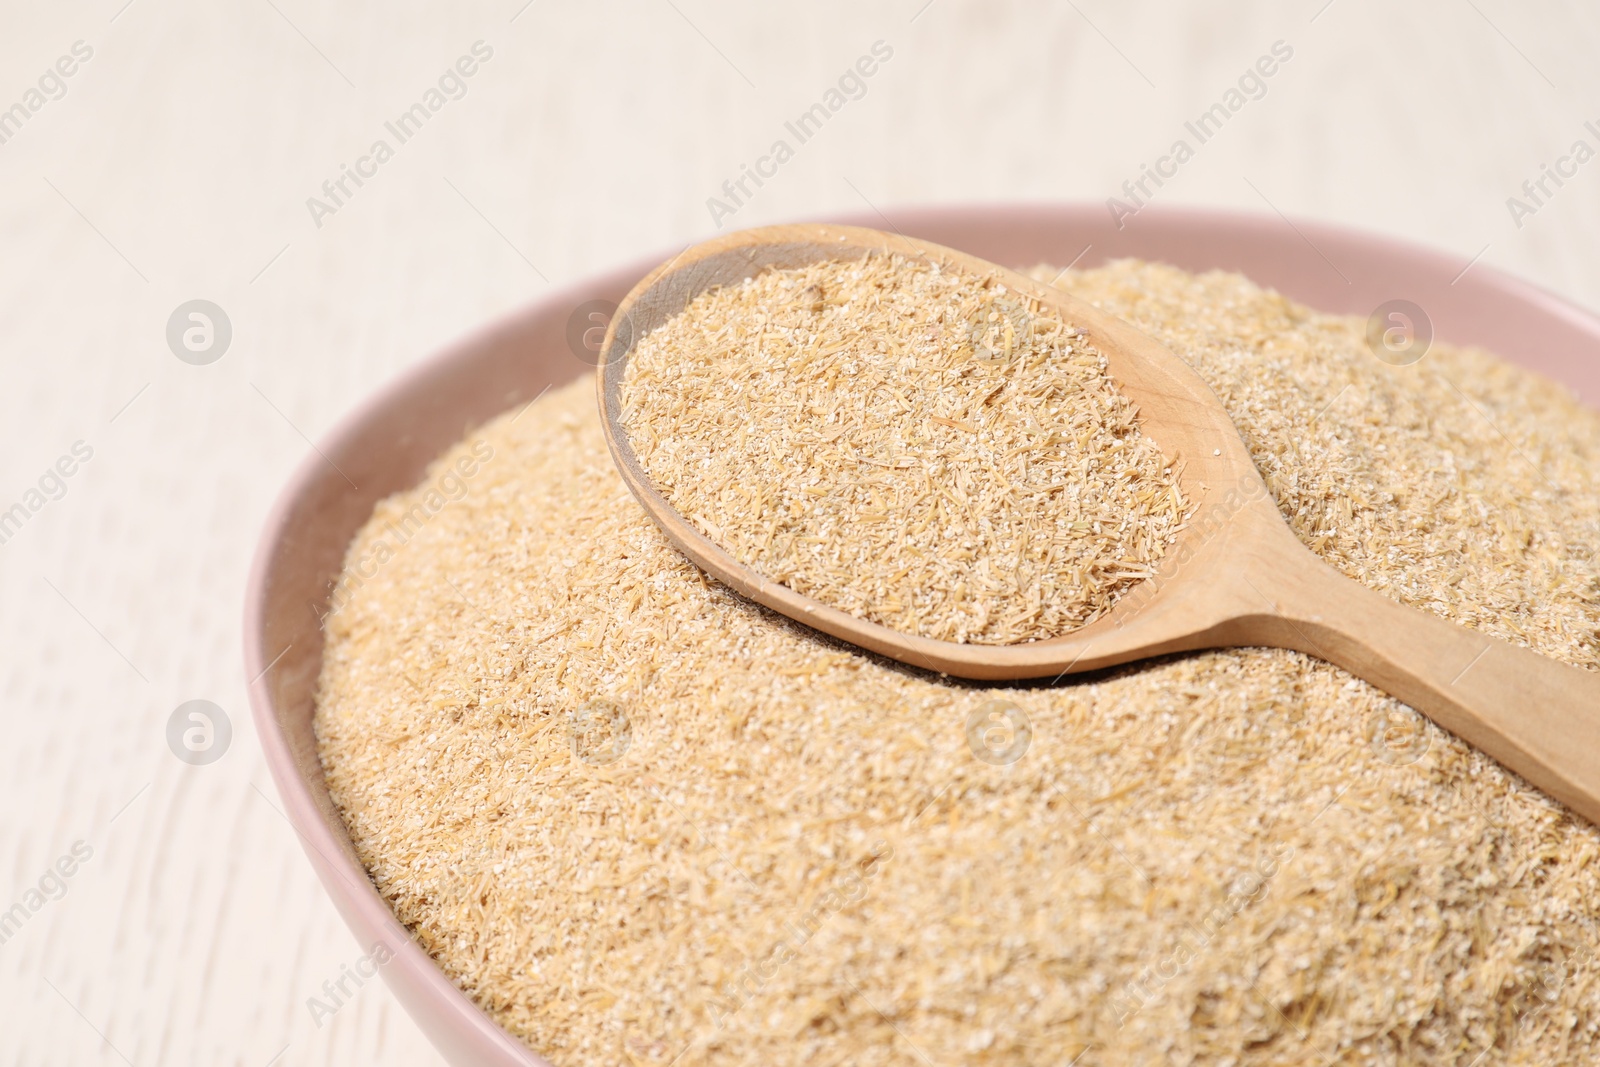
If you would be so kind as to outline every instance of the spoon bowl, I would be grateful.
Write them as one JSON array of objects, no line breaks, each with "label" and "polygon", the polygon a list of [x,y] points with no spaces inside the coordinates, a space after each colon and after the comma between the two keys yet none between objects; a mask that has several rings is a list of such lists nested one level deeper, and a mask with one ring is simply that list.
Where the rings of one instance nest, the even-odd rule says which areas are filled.
[{"label": "spoon bowl", "polygon": [[[1204,381],[1175,353],[1123,321],[1016,272],[939,245],[865,228],[807,223],[741,231],[690,247],[646,276],[618,307],[601,348],[597,382],[607,445],[628,488],[679,551],[726,586],[799,622],[912,666],[978,680],[1048,679],[1168,653],[1249,645],[1287,648],[1322,658],[1383,689],[1483,750],[1592,821],[1600,822],[1600,676],[1449,623],[1432,614],[1402,605],[1340,574],[1303,545],[1282,517],[1225,408]],[[966,644],[907,634],[850,614],[770,580],[738,560],[678,512],[654,485],[629,443],[620,397],[629,355],[637,341],[712,287],[737,284],[766,270],[796,268],[821,261],[858,259],[870,253],[899,253],[978,279],[991,277],[1076,326],[1106,359],[1110,375],[1138,406],[1141,431],[1179,465],[1179,487],[1193,510],[1151,577],[1136,585],[1087,626],[1048,639],[1009,645]]]}]

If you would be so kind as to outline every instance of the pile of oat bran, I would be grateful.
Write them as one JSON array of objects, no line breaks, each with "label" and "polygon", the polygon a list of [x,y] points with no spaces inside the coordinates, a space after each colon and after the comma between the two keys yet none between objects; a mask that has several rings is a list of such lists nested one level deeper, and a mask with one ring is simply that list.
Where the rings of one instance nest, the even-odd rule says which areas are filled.
[{"label": "pile of oat bran", "polygon": [[[494,451],[463,500],[449,504],[330,620],[316,724],[328,783],[378,888],[446,971],[499,1021],[556,1064],[1121,1064],[1578,1064],[1600,1059],[1600,963],[1595,959],[1600,834],[1481,756],[1343,671],[1293,652],[1240,650],[1179,657],[1035,690],[942,682],[823,640],[712,585],[668,547],[611,471],[586,380],[481,428]],[[1130,262],[1067,275],[1059,283],[1156,335],[1195,366],[1220,394],[1295,531],[1341,571],[1403,601],[1591,670],[1600,663],[1600,420],[1551,384],[1476,350],[1438,346],[1415,367],[1386,367],[1364,349],[1362,322],[1314,313],[1238,278]],[[1031,720],[1031,747],[1009,767],[975,759],[964,727],[970,711],[993,698],[1011,699]],[[404,494],[380,505],[349,558],[410,503]]]}]

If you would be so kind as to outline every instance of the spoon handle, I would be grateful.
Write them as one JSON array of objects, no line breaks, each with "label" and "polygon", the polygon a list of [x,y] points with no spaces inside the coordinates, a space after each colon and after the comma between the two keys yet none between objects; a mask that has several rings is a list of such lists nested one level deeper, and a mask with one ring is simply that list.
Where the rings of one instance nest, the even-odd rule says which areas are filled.
[{"label": "spoon handle", "polygon": [[1389,693],[1489,755],[1592,822],[1600,826],[1600,673],[1569,665],[1443,620],[1429,612],[1405,606],[1344,576],[1303,548],[1290,565],[1260,563],[1247,578],[1257,603],[1276,601],[1270,613],[1237,619],[1259,641],[1313,655],[1337,665]]}]

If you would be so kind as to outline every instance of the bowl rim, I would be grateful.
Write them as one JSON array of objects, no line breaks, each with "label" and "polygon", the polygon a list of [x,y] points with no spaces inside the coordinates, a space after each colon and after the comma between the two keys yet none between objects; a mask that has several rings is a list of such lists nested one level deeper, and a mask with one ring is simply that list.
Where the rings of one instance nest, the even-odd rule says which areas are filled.
[{"label": "bowl rim", "polygon": [[[294,468],[267,512],[251,563],[243,605],[243,661],[254,726],[286,817],[330,898],[362,945],[383,941],[392,955],[379,973],[440,1052],[451,1062],[550,1067],[549,1062],[498,1024],[444,972],[391,911],[357,857],[347,832],[336,831],[326,817],[332,803],[325,785],[302,776],[269,676],[278,662],[267,643],[269,595],[291,532],[290,523],[315,486],[325,479],[328,459],[357,448],[379,414],[410,402],[427,383],[441,379],[466,358],[524,334],[539,315],[574,307],[602,291],[625,290],[677,250],[641,258],[556,288],[470,332],[396,374],[336,420]],[[1149,235],[1182,233],[1190,239],[1221,238],[1217,268],[1227,269],[1226,237],[1282,243],[1286,257],[1293,242],[1303,241],[1325,260],[1324,247],[1399,263],[1408,272],[1471,282],[1461,293],[1523,308],[1530,317],[1563,326],[1567,338],[1587,342],[1589,367],[1579,367],[1581,382],[1567,381],[1591,408],[1600,404],[1600,317],[1541,287],[1479,262],[1464,266],[1457,257],[1410,242],[1341,225],[1231,209],[1151,205],[1127,225]],[[993,204],[941,204],[896,206],[894,223],[877,211],[825,215],[803,220],[896,229],[945,243],[939,234],[953,225],[1026,227],[1047,220],[1061,226],[1103,231],[1108,224],[1106,208],[1097,203],[1053,201]],[[1289,286],[1272,286],[1321,310],[1340,311],[1295,295]],[[1529,362],[1496,347],[1501,356],[1526,366]],[[320,673],[321,645],[313,655]]]}]

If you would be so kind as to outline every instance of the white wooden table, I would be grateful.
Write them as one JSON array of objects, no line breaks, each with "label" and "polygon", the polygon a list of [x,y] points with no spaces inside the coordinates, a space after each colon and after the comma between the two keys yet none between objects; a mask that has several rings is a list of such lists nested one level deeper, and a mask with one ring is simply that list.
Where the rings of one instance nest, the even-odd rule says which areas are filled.
[{"label": "white wooden table", "polygon": [[[1600,307],[1600,161],[1586,164],[1515,219],[1506,201],[1583,139],[1600,150],[1599,10],[1494,0],[1272,0],[1009,3],[837,0],[800,9],[693,0],[316,4],[303,0],[77,0],[45,5],[9,0],[0,23],[0,108],[22,105],[0,121],[0,428],[0,638],[4,651],[0,792],[0,1064],[434,1064],[440,1061],[381,985],[371,982],[331,1018],[315,1019],[306,1002],[362,954],[328,903],[281,815],[247,714],[238,635],[243,580],[261,520],[288,470],[335,419],[408,364],[462,333],[570,278],[716,232],[707,200],[759,164],[726,227],[926,201],[1119,198],[1279,40],[1293,53],[1242,104],[1150,197],[1337,220],[1414,239],[1520,273],[1591,307]],[[213,700],[231,718],[232,742],[216,762],[191,766],[168,749],[168,717],[190,699]],[[228,349],[208,364],[179,360],[165,336],[174,309],[195,298],[215,302],[232,326]],[[803,145],[786,129],[880,41],[891,52]],[[420,102],[428,119],[402,141],[387,126]],[[790,140],[792,159],[763,162],[777,139]]]}]

